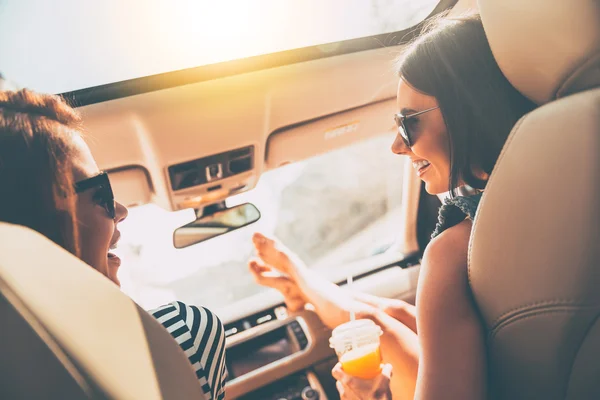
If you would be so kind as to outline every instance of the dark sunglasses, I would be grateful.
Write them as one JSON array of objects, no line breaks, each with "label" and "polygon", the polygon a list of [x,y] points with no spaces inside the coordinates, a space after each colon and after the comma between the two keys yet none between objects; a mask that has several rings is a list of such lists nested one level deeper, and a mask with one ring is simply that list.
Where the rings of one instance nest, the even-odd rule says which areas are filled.
[{"label": "dark sunglasses", "polygon": [[411,118],[413,118],[417,116],[439,108],[439,106],[417,112],[406,116],[401,113],[395,114],[394,118],[398,129],[398,133],[404,141],[407,147],[412,147],[414,143],[413,136],[413,132],[411,132],[409,123]]},{"label": "dark sunglasses", "polygon": [[93,188],[98,190],[94,195],[94,196],[105,209],[111,219],[114,219],[116,215],[115,205],[115,201],[112,189],[108,175],[105,171],[101,173],[93,177],[80,181],[75,184],[75,189],[76,193],[81,193]]}]

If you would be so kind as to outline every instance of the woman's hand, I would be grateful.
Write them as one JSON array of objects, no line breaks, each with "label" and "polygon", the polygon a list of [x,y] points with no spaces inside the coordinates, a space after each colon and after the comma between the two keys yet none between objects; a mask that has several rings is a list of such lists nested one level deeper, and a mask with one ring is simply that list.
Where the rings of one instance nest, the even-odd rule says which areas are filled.
[{"label": "woman's hand", "polygon": [[391,383],[391,389],[395,399],[413,399],[415,392],[420,353],[419,340],[416,332],[400,321],[378,308],[372,308],[363,312],[358,312],[355,317],[360,318],[370,319],[378,325],[382,329],[383,333],[380,339],[381,343],[381,352],[384,362],[393,365],[395,373]]},{"label": "woman's hand", "polygon": [[388,315],[401,322],[408,327],[414,332],[417,333],[416,315],[416,307],[402,300],[385,298],[375,296],[363,293],[353,293],[355,299],[379,309]]},{"label": "woman's hand", "polygon": [[392,373],[392,368],[391,364],[385,364],[379,376],[371,380],[360,379],[347,374],[343,370],[341,364],[338,363],[331,372],[336,381],[336,386],[340,395],[341,400],[392,400],[390,384]]},{"label": "woman's hand", "polygon": [[386,299],[388,300],[384,307],[382,308],[385,313],[391,316],[404,324],[410,328],[413,332],[417,333],[416,314],[416,307],[402,300],[396,299]]}]

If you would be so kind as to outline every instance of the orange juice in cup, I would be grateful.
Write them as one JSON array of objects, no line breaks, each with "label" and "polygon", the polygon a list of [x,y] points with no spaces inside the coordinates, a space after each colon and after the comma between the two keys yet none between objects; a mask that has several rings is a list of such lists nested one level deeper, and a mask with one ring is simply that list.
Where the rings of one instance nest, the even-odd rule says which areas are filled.
[{"label": "orange juice in cup", "polygon": [[370,320],[355,320],[341,325],[334,329],[330,341],[330,346],[335,349],[343,370],[348,374],[358,378],[367,379],[372,379],[379,375],[381,371],[380,337],[382,332],[380,327]]}]

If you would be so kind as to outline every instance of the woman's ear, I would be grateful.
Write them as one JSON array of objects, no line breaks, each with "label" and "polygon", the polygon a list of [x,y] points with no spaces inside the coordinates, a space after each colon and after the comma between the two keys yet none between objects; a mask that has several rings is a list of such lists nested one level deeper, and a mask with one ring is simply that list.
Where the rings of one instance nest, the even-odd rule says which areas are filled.
[{"label": "woman's ear", "polygon": [[67,191],[59,189],[55,189],[54,200],[55,206],[57,210],[62,211],[69,212],[73,212],[76,210],[78,195],[74,190]]},{"label": "woman's ear", "polygon": [[56,196],[55,199],[55,205],[57,210],[62,211],[67,211],[71,210],[74,206],[75,201],[73,197],[71,196],[67,197],[63,196]]}]

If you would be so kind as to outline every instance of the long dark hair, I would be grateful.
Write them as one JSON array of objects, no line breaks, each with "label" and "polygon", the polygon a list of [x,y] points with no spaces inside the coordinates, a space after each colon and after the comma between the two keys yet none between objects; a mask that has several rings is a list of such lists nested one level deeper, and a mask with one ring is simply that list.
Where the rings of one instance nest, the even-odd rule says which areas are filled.
[{"label": "long dark hair", "polygon": [[0,193],[0,221],[26,226],[44,235],[74,255],[79,256],[78,235],[77,231],[72,154],[74,148],[73,137],[79,134],[80,119],[77,113],[57,96],[39,94],[26,90],[16,92],[0,91]]},{"label": "long dark hair", "polygon": [[398,69],[400,77],[416,90],[436,98],[445,122],[449,137],[451,170],[448,188],[453,196],[460,180],[475,189],[483,189],[487,183],[473,173],[476,168],[490,175],[513,125],[525,114],[535,108],[535,104],[518,92],[506,79],[496,63],[486,37],[479,15],[473,14],[452,18],[442,15],[429,22],[421,35],[409,45],[399,60]]}]

